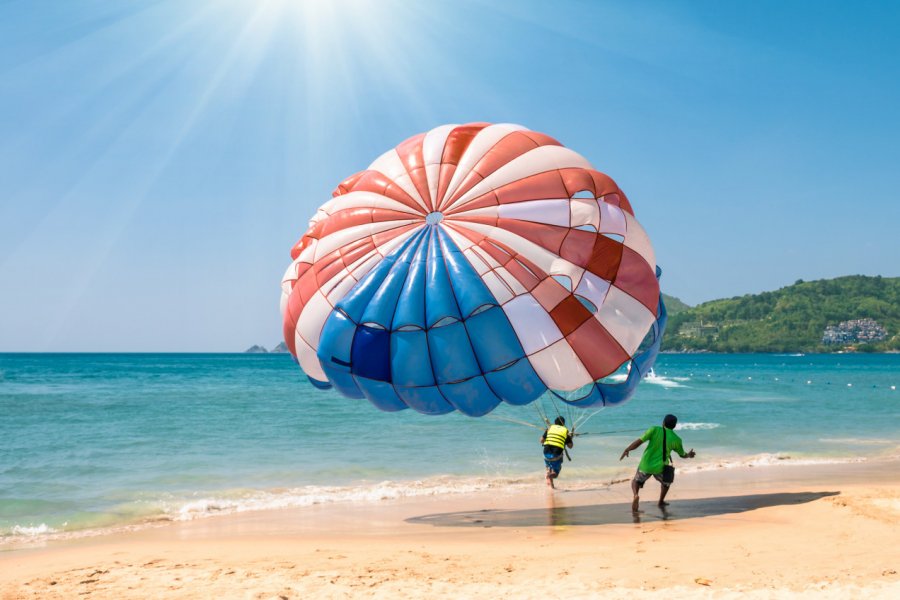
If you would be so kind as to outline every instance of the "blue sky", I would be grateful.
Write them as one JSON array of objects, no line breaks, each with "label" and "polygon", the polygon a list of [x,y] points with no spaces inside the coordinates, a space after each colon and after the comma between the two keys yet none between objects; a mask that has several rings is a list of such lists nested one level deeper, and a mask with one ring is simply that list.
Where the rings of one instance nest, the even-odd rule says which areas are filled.
[{"label": "blue sky", "polygon": [[447,122],[515,122],[556,137],[618,181],[652,238],[663,273],[663,290],[690,303],[774,289],[796,281],[856,274],[900,276],[900,110],[900,7],[891,2],[449,2],[250,0],[125,2],[0,0],[0,351],[228,351],[280,341],[279,282],[309,217],[339,182],[406,137]]}]

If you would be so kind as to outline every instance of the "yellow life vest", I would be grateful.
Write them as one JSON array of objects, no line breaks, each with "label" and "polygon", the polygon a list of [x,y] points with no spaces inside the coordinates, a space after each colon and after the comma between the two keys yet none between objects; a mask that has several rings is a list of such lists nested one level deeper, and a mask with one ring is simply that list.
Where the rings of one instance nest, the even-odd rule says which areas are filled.
[{"label": "yellow life vest", "polygon": [[548,428],[545,439],[544,444],[561,448],[565,448],[568,435],[568,431],[566,427],[554,424]]}]

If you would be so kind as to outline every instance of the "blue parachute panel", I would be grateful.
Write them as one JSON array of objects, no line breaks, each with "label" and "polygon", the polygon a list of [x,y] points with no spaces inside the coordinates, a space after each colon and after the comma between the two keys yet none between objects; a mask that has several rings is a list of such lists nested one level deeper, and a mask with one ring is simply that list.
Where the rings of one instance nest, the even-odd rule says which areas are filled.
[{"label": "blue parachute panel", "polygon": [[[563,396],[558,392],[551,390],[550,392],[568,404],[575,407],[586,408],[600,406],[605,406],[605,399],[608,394],[624,394],[629,393],[630,389],[625,386],[624,382],[620,384],[607,385],[596,383],[587,387],[583,395],[578,395],[570,393]],[[616,386],[621,386],[617,391],[615,390]]]},{"label": "blue parachute panel", "polygon": [[425,324],[429,328],[446,319],[459,321],[461,317],[449,278],[446,266],[437,235],[432,233],[429,240],[429,253],[427,265],[427,282],[425,292]]},{"label": "blue parachute panel", "polygon": [[396,387],[395,389],[400,398],[410,407],[420,413],[432,415],[446,414],[455,410],[454,406],[445,399],[437,387]]},{"label": "blue parachute panel", "polygon": [[317,352],[317,356],[322,367],[329,380],[339,392],[352,398],[362,398],[363,394],[351,375],[351,349],[353,340],[357,327],[348,317],[339,311],[333,310],[327,319],[321,335]]},{"label": "blue parachute panel", "polygon": [[371,403],[381,410],[389,412],[394,412],[409,408],[409,406],[400,398],[391,384],[379,381],[362,378],[357,378],[358,385],[364,395]]},{"label": "blue parachute panel", "polygon": [[504,311],[498,305],[466,319],[465,326],[479,364],[484,372],[494,371],[523,357],[524,351]]},{"label": "blue parachute panel", "polygon": [[426,332],[419,330],[413,331],[401,331],[393,332],[391,336],[390,358],[392,367],[392,380],[395,385],[401,387],[419,387],[434,386],[435,382],[428,345]]},{"label": "blue parachute panel", "polygon": [[312,378],[312,377],[307,376],[307,379],[312,385],[318,389],[323,390],[331,389],[333,387],[331,383],[327,382],[323,382]]},{"label": "blue parachute panel", "polygon": [[481,370],[475,357],[464,323],[456,322],[446,326],[432,328],[427,332],[428,346],[435,378],[438,384],[452,383],[468,379],[481,374]]},{"label": "blue parachute panel", "polygon": [[428,237],[423,235],[422,239],[412,254],[411,261],[404,284],[399,294],[392,322],[391,329],[396,330],[404,328],[412,328],[425,329],[425,291],[427,275]]},{"label": "blue parachute panel", "polygon": [[439,237],[447,271],[458,306],[460,314],[464,317],[471,315],[475,310],[486,305],[496,305],[496,300],[475,270],[446,233],[440,231]]},{"label": "blue parachute panel", "polygon": [[361,326],[356,329],[356,334],[353,339],[351,366],[352,373],[360,377],[391,383],[390,343],[390,331]]},{"label": "blue parachute panel", "polygon": [[502,401],[492,391],[482,376],[477,376],[465,381],[438,386],[442,393],[455,408],[464,414],[475,417],[486,414],[495,408]]},{"label": "blue parachute panel", "polygon": [[485,378],[496,395],[509,404],[518,405],[528,404],[545,392],[547,388],[535,372],[527,358],[523,358],[511,366],[499,371],[486,373]]},{"label": "blue parachute panel", "polygon": [[337,303],[336,308],[343,310],[355,323],[361,323],[363,315],[367,307],[391,271],[395,263],[406,248],[416,243],[422,234],[418,233],[412,236],[382,260],[368,273]]},{"label": "blue parachute panel", "polygon": [[318,348],[317,355],[322,365],[335,364],[343,366],[349,369],[351,361],[351,350],[353,338],[358,325],[340,311],[333,310],[326,321],[321,333]]},{"label": "blue parachute panel", "polygon": [[361,318],[361,323],[376,323],[387,329],[391,329],[395,311],[398,305],[398,301],[408,277],[410,265],[424,236],[417,236],[417,240],[405,248],[377,290],[372,297]]}]

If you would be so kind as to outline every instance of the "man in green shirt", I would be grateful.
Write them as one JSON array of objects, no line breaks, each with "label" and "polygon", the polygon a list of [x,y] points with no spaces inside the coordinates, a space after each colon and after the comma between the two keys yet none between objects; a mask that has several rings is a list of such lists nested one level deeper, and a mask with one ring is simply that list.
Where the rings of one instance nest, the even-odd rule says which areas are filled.
[{"label": "man in green shirt", "polygon": [[[672,482],[665,482],[663,476],[664,467],[672,464],[670,454],[673,450],[683,458],[694,458],[695,454],[693,448],[688,452],[684,451],[681,438],[674,432],[678,417],[670,414],[665,416],[662,427],[654,426],[648,429],[644,434],[629,445],[622,453],[620,460],[628,456],[630,451],[635,450],[645,442],[649,442],[643,453],[640,463],[631,484],[633,494],[632,511],[637,512],[639,503],[639,491],[651,476],[661,483],[661,491],[658,505],[663,508],[669,504],[664,501]],[[665,437],[665,446],[663,450],[663,441]]]}]

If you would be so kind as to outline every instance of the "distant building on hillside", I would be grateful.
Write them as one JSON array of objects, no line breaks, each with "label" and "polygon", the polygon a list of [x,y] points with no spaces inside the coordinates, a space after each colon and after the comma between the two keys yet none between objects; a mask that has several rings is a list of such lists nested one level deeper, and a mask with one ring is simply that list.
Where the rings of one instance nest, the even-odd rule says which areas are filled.
[{"label": "distant building on hillside", "polygon": [[704,338],[708,337],[717,338],[719,331],[719,327],[716,325],[701,322],[692,322],[684,323],[679,330],[679,335],[691,338]]},{"label": "distant building on hillside", "polygon": [[823,334],[822,343],[827,344],[845,344],[855,342],[855,337],[852,332],[838,329],[838,326],[828,326]]},{"label": "distant building on hillside", "polygon": [[846,321],[842,322],[837,325],[831,325],[827,326],[823,334],[822,343],[827,344],[844,344],[858,342],[863,343],[876,342],[886,339],[887,335],[887,331],[876,321],[870,318],[865,318]]}]

